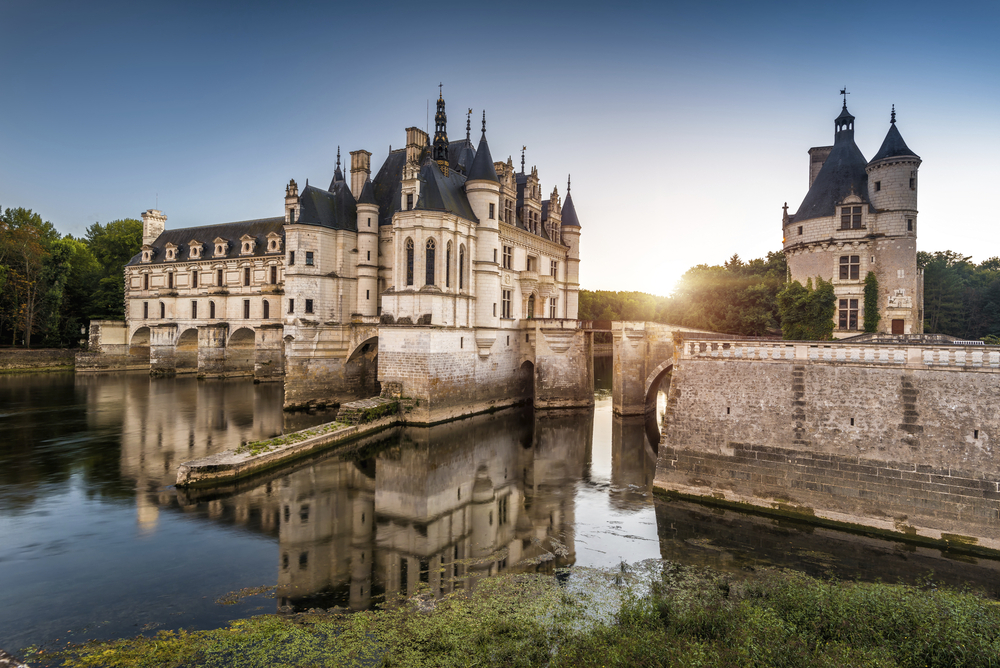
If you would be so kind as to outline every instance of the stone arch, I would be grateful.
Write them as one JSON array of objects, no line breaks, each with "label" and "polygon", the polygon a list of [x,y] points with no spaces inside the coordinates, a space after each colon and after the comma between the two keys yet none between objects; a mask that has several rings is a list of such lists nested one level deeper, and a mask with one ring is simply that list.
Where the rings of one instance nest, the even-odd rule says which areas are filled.
[{"label": "stone arch", "polygon": [[176,363],[176,369],[178,373],[195,373],[198,369],[198,330],[195,328],[188,328],[181,333],[177,340],[175,357]]},{"label": "stone arch", "polygon": [[518,376],[519,394],[532,403],[534,402],[535,388],[535,364],[530,360],[526,360],[521,365],[519,369]]},{"label": "stone arch", "polygon": [[369,353],[373,350],[375,350],[377,355],[378,341],[378,336],[373,336],[359,343],[357,347],[351,352],[347,359],[348,364],[360,356]]},{"label": "stone arch", "polygon": [[134,363],[139,364],[148,364],[150,357],[150,328],[144,326],[135,330],[130,339],[128,352],[130,364]]},{"label": "stone arch", "polygon": [[378,336],[373,336],[359,343],[355,349],[349,355],[344,364],[345,379],[359,396],[371,396],[379,394],[381,389],[377,379],[378,373]]},{"label": "stone arch", "polygon": [[226,375],[234,375],[253,374],[254,370],[256,336],[253,329],[246,327],[240,327],[230,334],[226,346]]},{"label": "stone arch", "polygon": [[667,378],[669,387],[669,377],[673,368],[673,359],[666,359],[657,366],[647,375],[644,385],[644,391],[646,412],[655,411],[656,405],[656,396],[661,387],[662,381]]}]

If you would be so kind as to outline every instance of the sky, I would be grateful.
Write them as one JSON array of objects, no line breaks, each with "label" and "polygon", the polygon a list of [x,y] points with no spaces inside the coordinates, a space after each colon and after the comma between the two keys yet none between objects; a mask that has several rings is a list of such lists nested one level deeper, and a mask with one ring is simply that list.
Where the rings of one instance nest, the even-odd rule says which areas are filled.
[{"label": "sky", "polygon": [[845,86],[861,152],[871,159],[889,128],[890,107],[895,103],[898,130],[920,158],[918,250],[953,250],[979,261],[1000,254],[1000,235],[991,196],[1000,182],[1000,4],[993,2],[682,2],[393,3],[62,2],[6,0],[0,3],[0,207],[32,208],[61,232],[81,236],[89,226],[159,208],[175,228],[282,215],[287,180],[328,185],[338,151],[369,150],[374,173],[392,146],[402,147],[407,126],[425,127],[442,82],[452,140],[465,134],[465,109],[473,108],[473,141],[484,108],[492,156],[518,163],[524,145],[528,167],[537,166],[544,194],[556,186],[564,197],[568,174],[581,226],[581,286],[586,289],[631,290],[668,295],[683,272],[697,263],[720,264],[735,253],[747,260],[780,249],[782,203],[793,213],[808,190],[808,148],[831,144]]}]

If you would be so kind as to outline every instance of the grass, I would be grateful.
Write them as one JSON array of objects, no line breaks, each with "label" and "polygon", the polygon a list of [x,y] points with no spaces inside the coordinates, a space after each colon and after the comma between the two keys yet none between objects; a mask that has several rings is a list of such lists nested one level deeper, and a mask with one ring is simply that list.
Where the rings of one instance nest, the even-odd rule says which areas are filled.
[{"label": "grass", "polygon": [[853,666],[887,668],[1000,666],[1000,606],[975,594],[933,587],[817,580],[798,573],[765,570],[742,581],[707,570],[658,563],[644,574],[624,564],[613,572],[590,573],[576,568],[567,579],[535,574],[502,576],[478,581],[471,592],[463,591],[437,600],[426,590],[409,600],[377,610],[346,615],[328,614],[270,615],[235,621],[223,630],[162,632],[157,635],[71,647],[56,654],[26,657],[31,661],[44,659],[68,666],[305,666],[455,667],[536,666],[592,668],[662,666],[672,667],[797,668]]},{"label": "grass", "polygon": [[300,442],[309,438],[331,432],[349,425],[336,422],[331,422],[314,428],[291,433],[264,440],[243,442],[236,449],[236,454],[249,454],[253,456],[271,451],[280,447]]}]

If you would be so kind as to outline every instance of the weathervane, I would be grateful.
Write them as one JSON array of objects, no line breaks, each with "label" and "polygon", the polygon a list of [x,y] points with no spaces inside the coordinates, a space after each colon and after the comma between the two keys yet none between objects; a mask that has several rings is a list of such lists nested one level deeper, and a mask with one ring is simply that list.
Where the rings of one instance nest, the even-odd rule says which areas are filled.
[{"label": "weathervane", "polygon": [[845,110],[846,108],[846,94],[850,94],[847,90],[846,85],[842,90],[841,88],[840,94],[844,96],[844,100],[843,103]]},{"label": "weathervane", "polygon": [[443,83],[439,83],[439,99],[443,99]]},{"label": "weathervane", "polygon": [[895,124],[896,120],[896,113],[894,108],[894,104],[892,105],[891,118],[891,124]]},{"label": "weathervane", "polygon": [[473,109],[469,107],[467,114],[467,136],[466,138],[468,142],[470,140],[471,126],[471,116]]},{"label": "weathervane", "polygon": [[522,145],[521,167],[521,174],[525,173],[525,157],[526,145]]}]

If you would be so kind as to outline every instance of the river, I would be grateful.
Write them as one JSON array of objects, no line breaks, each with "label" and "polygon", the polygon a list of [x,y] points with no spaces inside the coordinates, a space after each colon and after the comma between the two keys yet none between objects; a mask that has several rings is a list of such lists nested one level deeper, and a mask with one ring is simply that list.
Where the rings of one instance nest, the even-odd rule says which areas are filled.
[{"label": "river", "polygon": [[281,385],[236,380],[199,381],[193,378],[151,378],[143,374],[94,375],[59,373],[0,376],[0,646],[9,651],[179,628],[209,628],[256,613],[338,607],[358,610],[425,586],[438,595],[466,586],[484,574],[589,566],[605,567],[659,557],[736,572],[777,565],[824,576],[916,582],[933,572],[933,580],[955,586],[968,585],[1000,598],[997,562],[699,505],[653,498],[650,487],[655,471],[656,423],[614,418],[610,406],[608,360],[596,360],[598,392],[595,409],[541,412],[523,406],[428,428],[394,428],[351,455],[328,453],[219,491],[184,492],[172,488],[177,464],[238,445],[333,419],[331,413],[283,413]]}]

